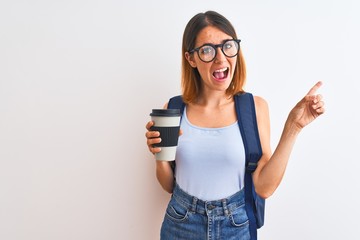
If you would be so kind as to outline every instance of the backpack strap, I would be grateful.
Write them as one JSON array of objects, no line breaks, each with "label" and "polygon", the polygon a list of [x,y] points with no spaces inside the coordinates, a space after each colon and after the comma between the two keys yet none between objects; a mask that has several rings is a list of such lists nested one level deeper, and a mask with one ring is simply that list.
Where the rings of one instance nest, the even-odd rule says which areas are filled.
[{"label": "backpack strap", "polygon": [[[243,140],[246,158],[246,165],[244,181],[245,193],[245,204],[246,210],[250,223],[250,235],[253,240],[257,239],[257,228],[261,227],[263,223],[264,207],[265,201],[256,194],[253,183],[252,174],[256,169],[258,161],[262,155],[262,151],[260,141],[256,118],[255,106],[253,96],[251,93],[242,93],[234,96],[238,123]],[[260,209],[257,209],[256,202],[258,198],[261,203]]]},{"label": "backpack strap", "polygon": [[170,109],[180,109],[180,114],[182,115],[184,110],[185,104],[182,99],[182,96],[180,95],[176,96],[175,96],[169,99],[168,106],[167,108]]},{"label": "backpack strap", "polygon": [[242,136],[245,140],[244,144],[246,156],[246,170],[251,173],[256,170],[259,158],[262,156],[262,152],[257,123],[256,119],[256,115],[254,99],[252,93],[244,93],[235,95],[235,104],[238,120],[239,126]]}]

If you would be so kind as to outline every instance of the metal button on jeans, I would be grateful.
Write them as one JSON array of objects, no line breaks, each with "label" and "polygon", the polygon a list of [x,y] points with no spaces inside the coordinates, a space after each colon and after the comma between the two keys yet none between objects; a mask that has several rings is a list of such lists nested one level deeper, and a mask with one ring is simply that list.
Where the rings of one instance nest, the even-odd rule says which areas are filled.
[{"label": "metal button on jeans", "polygon": [[212,210],[216,208],[216,206],[210,204],[210,206],[209,204],[207,208],[210,210]]}]

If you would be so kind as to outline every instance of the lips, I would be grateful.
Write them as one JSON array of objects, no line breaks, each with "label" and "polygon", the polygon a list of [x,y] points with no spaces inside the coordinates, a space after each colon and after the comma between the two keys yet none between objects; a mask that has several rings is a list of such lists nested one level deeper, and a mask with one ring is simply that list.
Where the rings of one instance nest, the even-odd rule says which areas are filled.
[{"label": "lips", "polygon": [[222,80],[224,79],[228,76],[229,68],[225,67],[226,68],[219,69],[213,72],[213,77],[217,80]]}]

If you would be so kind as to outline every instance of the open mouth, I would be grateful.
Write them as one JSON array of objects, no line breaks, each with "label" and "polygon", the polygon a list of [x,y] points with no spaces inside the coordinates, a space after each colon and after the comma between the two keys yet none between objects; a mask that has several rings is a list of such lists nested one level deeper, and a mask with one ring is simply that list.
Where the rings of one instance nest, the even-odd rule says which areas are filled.
[{"label": "open mouth", "polygon": [[217,80],[222,80],[226,78],[228,76],[229,68],[226,67],[215,71],[214,73],[213,71],[213,77]]}]

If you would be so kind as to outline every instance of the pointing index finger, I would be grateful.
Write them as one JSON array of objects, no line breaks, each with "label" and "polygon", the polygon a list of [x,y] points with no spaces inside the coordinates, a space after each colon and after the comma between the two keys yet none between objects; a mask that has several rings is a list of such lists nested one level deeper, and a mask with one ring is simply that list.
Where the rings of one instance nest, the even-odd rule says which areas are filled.
[{"label": "pointing index finger", "polygon": [[319,88],[321,87],[322,83],[320,80],[319,82],[318,82],[311,88],[307,94],[308,95],[314,95]]}]

